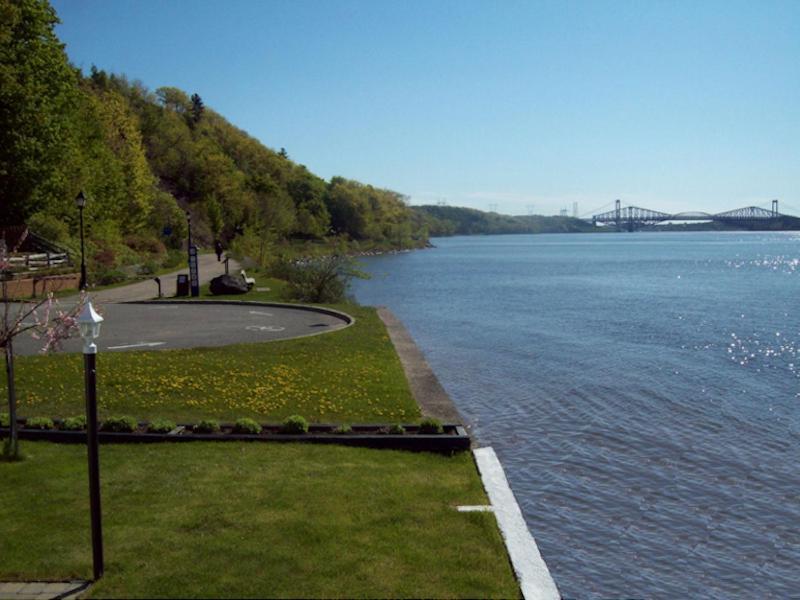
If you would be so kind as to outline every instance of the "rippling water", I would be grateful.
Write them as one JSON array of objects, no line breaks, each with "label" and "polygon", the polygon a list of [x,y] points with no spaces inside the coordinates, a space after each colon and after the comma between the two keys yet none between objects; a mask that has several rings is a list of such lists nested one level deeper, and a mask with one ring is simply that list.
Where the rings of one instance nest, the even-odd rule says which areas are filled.
[{"label": "rippling water", "polygon": [[434,240],[438,248],[365,260],[373,280],[357,282],[355,294],[362,303],[387,305],[404,321],[481,442],[496,448],[533,533],[564,597],[730,598],[800,597],[800,235],[793,233],[636,233],[465,237]]}]

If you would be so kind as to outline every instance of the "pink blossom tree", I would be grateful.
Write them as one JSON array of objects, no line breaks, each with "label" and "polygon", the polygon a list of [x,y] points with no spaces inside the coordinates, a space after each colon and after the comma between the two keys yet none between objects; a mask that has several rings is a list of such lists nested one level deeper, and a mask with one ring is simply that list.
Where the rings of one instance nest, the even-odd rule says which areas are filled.
[{"label": "pink blossom tree", "polygon": [[4,244],[0,239],[0,277],[2,288],[3,315],[0,324],[0,347],[4,350],[7,381],[9,424],[9,436],[3,445],[3,455],[8,459],[19,459],[18,435],[16,418],[17,408],[14,374],[14,360],[13,341],[17,336],[26,333],[43,342],[41,352],[48,353],[60,349],[63,342],[77,330],[77,317],[86,301],[85,294],[81,293],[80,298],[76,305],[66,310],[61,309],[51,293],[41,300],[26,302],[11,302],[8,293],[8,283],[11,278],[10,261]]}]

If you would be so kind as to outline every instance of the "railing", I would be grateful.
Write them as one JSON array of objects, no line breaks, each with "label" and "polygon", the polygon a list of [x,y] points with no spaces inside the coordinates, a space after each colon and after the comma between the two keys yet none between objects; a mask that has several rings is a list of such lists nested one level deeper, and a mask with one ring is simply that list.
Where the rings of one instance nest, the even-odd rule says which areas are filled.
[{"label": "railing", "polygon": [[12,270],[21,270],[34,271],[40,269],[45,269],[62,266],[70,264],[69,255],[66,253],[51,253],[29,254],[9,257],[8,261]]}]

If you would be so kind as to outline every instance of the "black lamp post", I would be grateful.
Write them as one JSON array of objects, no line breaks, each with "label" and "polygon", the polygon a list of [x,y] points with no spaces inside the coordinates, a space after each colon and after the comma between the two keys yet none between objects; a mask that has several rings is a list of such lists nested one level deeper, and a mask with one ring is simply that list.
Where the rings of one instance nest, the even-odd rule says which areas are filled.
[{"label": "black lamp post", "polygon": [[84,342],[83,350],[84,358],[85,384],[87,424],[87,440],[90,502],[93,569],[94,580],[98,580],[103,576],[104,567],[100,491],[99,454],[96,379],[96,359],[97,347],[94,341],[98,338],[103,317],[96,313],[90,301],[87,301],[78,319],[79,330]]},{"label": "black lamp post", "polygon": [[84,229],[83,210],[87,200],[82,189],[75,198],[76,206],[78,207],[80,216],[80,230],[81,252],[81,272],[79,288],[82,291],[86,289],[87,285],[87,277],[85,260],[84,241]]}]

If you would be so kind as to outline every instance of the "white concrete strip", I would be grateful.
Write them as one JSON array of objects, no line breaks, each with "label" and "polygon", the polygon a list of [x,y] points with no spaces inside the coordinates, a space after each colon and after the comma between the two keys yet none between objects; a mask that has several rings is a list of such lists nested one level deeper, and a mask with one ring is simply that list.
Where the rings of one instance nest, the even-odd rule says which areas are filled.
[{"label": "white concrete strip", "polygon": [[114,346],[107,347],[107,350],[124,349],[142,347],[153,347],[163,345],[166,343],[164,342],[143,342],[139,343],[126,345]]},{"label": "white concrete strip", "polygon": [[272,313],[257,311],[249,311],[249,314],[253,315],[257,315],[271,317],[274,315]]},{"label": "white concrete strip", "polygon": [[494,512],[494,507],[485,505],[463,505],[461,506],[457,506],[456,508],[458,512]]},{"label": "white concrete strip", "polygon": [[494,451],[491,447],[473,449],[473,453],[486,490],[492,505],[523,595],[526,600],[560,600],[560,595],[553,579],[525,522],[520,508],[509,485],[503,469]]}]

